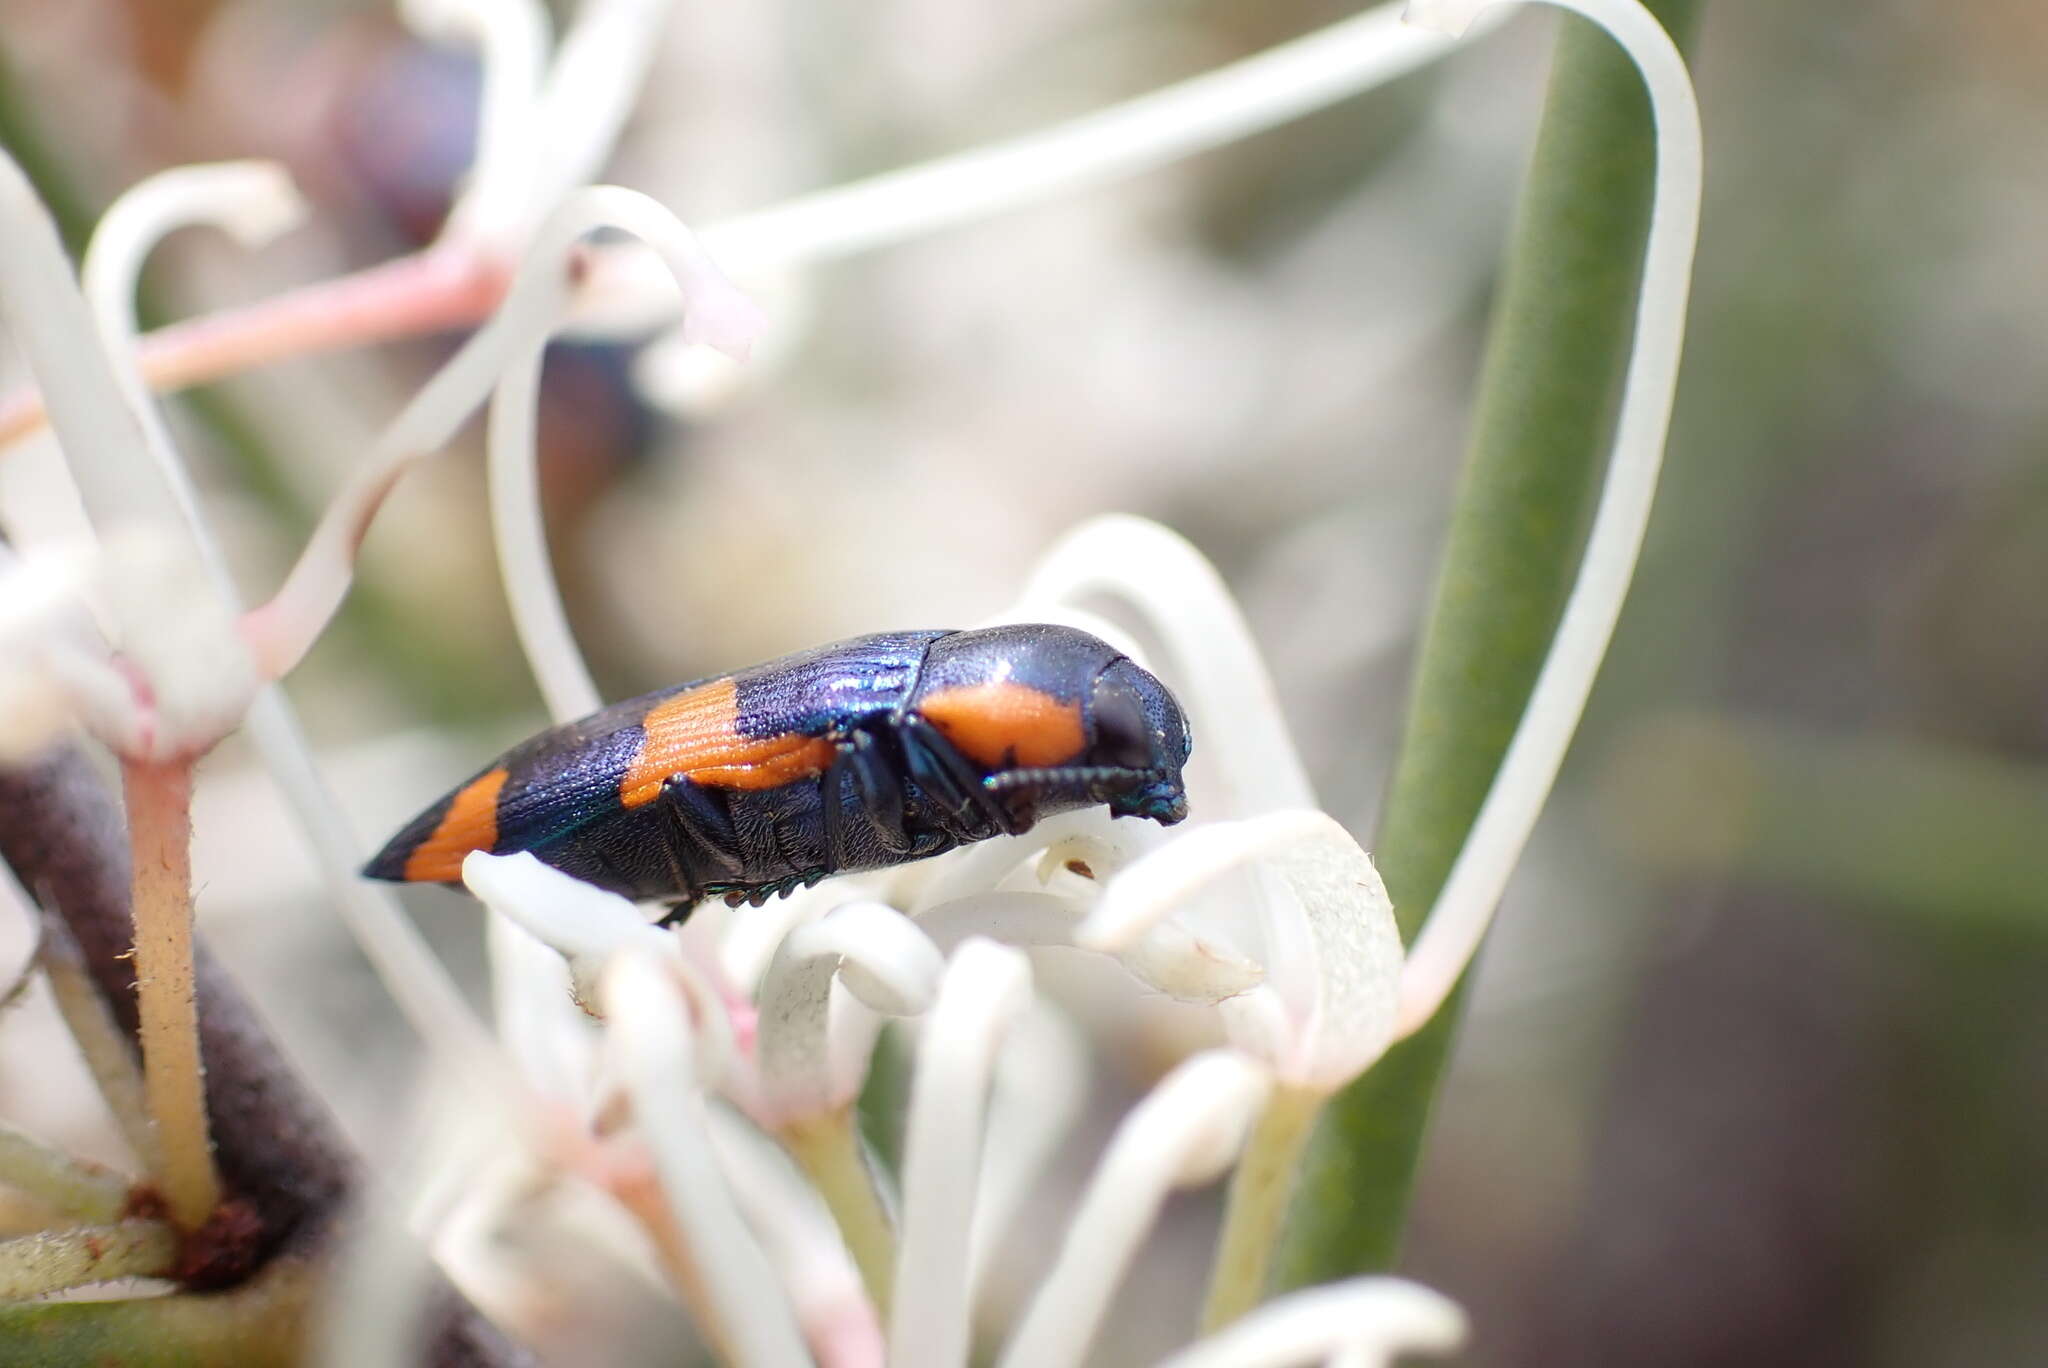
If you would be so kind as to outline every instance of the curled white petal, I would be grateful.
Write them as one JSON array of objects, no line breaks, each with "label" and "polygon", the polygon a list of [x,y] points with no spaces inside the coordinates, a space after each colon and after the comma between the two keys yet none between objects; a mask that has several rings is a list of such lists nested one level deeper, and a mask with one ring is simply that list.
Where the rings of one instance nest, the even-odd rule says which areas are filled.
[{"label": "curled white petal", "polygon": [[0,543],[0,763],[23,763],[69,732],[92,696],[117,713],[130,702],[125,682],[118,676],[84,609],[80,594],[90,578],[91,558],[86,554],[43,554],[29,559]]},{"label": "curled white petal", "polygon": [[[650,403],[671,412],[688,415],[710,413],[744,388],[748,380],[774,374],[809,334],[817,308],[813,290],[801,276],[779,273],[769,276],[746,277],[745,288],[775,320],[775,326],[763,333],[746,364],[699,344],[686,327],[671,327],[641,349],[631,373],[636,390]],[[574,336],[580,309],[572,315],[568,330]]]},{"label": "curled white petal", "polygon": [[[54,428],[72,456],[72,470],[96,520],[110,528],[137,514],[165,529],[182,523],[199,559],[218,583],[218,602],[224,610],[235,603],[218,544],[200,516],[191,482],[168,442],[150,438],[161,430],[153,404],[136,402],[97,354],[79,351],[80,329],[106,336],[133,336],[133,311],[116,286],[135,277],[134,253],[118,246],[87,254],[87,272],[100,303],[100,320],[88,319],[45,217],[43,228],[19,221],[1,236],[18,244],[0,251],[0,273],[20,249],[37,268],[43,319],[56,328],[29,355],[70,355],[80,366],[43,385]],[[320,774],[287,700],[273,687],[255,695],[246,722],[267,767],[311,838],[340,911],[401,1010],[425,1039],[455,1065],[454,1074],[487,1094],[508,1095],[515,1089],[509,1071],[448,974],[390,896],[357,877],[363,849]],[[184,207],[236,231],[276,225],[282,194],[263,172],[246,168],[211,181],[212,197],[184,198]],[[67,681],[74,690],[97,695],[104,724],[112,728],[122,707],[93,659],[72,650]],[[12,162],[0,152],[0,216],[19,211],[26,188]],[[117,202],[100,227],[116,233],[127,214]],[[163,199],[145,216],[167,229]],[[0,279],[0,304],[11,304],[9,279]],[[223,658],[238,662],[243,654],[239,646]]]},{"label": "curled white petal", "polygon": [[[490,401],[488,447],[490,501],[499,563],[517,634],[554,721],[565,722],[598,710],[602,701],[574,638],[553,571],[540,501],[535,442],[544,345],[559,321],[567,296],[561,282],[520,274],[542,282],[532,303],[520,302],[532,330],[506,365]],[[632,231],[656,249],[686,301],[686,328],[694,324],[723,345],[743,353],[759,324],[758,314],[702,254],[686,227],[667,211],[638,193],[600,187],[575,197],[543,230],[531,260],[564,259],[574,242],[601,226]],[[521,939],[494,924],[490,941],[500,1028],[524,1043],[529,1064],[572,1047],[580,1027],[549,993],[558,971]]]},{"label": "curled white petal", "polygon": [[[743,386],[749,371],[728,357],[694,344],[678,330],[670,330],[644,346],[632,365],[632,378],[636,392],[650,404],[676,415],[699,415],[714,412]],[[783,319],[774,336],[787,336],[788,320]]]},{"label": "curled white petal", "polygon": [[628,950],[650,955],[669,965],[688,994],[699,1020],[694,1036],[705,1053],[699,1069],[711,1078],[720,1075],[735,1054],[731,1023],[724,999],[677,953],[671,935],[645,921],[632,902],[551,868],[527,851],[501,857],[475,850],[464,857],[463,882],[485,905],[567,960],[579,1003],[597,1004],[606,965]]},{"label": "curled white petal", "polygon": [[1123,1121],[1100,1163],[1065,1238],[1060,1255],[1000,1361],[1000,1368],[1058,1368],[1081,1361],[1127,1266],[1171,1188],[1209,1182],[1237,1156],[1252,1117],[1268,1092],[1271,1078],[1261,1066],[1233,1051],[1213,1051],[1192,1057],[1175,1068]]},{"label": "curled white petal", "polygon": [[760,1235],[766,1252],[780,1270],[810,1348],[821,1368],[883,1368],[884,1346],[878,1320],[856,1268],[827,1210],[780,1149],[756,1128],[724,1110],[709,1113],[717,1153],[748,1222]]},{"label": "curled white petal", "polygon": [[[116,359],[116,377],[146,435],[149,450],[165,486],[189,525],[198,523],[199,512],[166,428],[132,355],[136,342],[135,294],[147,256],[165,236],[184,227],[206,225],[224,231],[244,247],[259,247],[299,224],[307,208],[285,168],[269,161],[241,161],[172,168],[148,177],[119,196],[96,225],[82,265],[82,285],[100,331]],[[232,583],[218,557],[209,555],[203,538],[195,540],[224,594],[232,601]]]},{"label": "curled white petal", "polygon": [[676,218],[646,196],[618,187],[598,185],[570,194],[540,227],[497,313],[430,379],[380,437],[364,463],[328,507],[294,567],[272,600],[247,615],[243,626],[268,677],[279,677],[297,663],[346,595],[359,545],[391,488],[414,463],[442,447],[491,390],[505,367],[548,331],[560,316],[574,249],[585,233],[614,226],[659,246],[670,269],[687,274],[694,290],[690,303],[699,340],[743,356],[761,324],[759,313],[730,285]]},{"label": "curled white petal", "polygon": [[149,176],[116,199],[96,226],[84,275],[86,289],[102,322],[127,312],[145,258],[163,236],[182,227],[204,224],[225,232],[246,248],[261,247],[302,222],[309,208],[285,167],[273,161],[247,160],[176,167]]},{"label": "curled white petal", "polygon": [[1384,4],[1347,20],[1210,72],[1032,134],[826,190],[717,225],[720,254],[729,244],[743,270],[821,260],[861,251],[990,216],[1055,194],[1131,175],[1269,128],[1407,73],[1436,59],[1453,45],[1401,25],[1398,4]]},{"label": "curled white petal", "polygon": [[670,0],[584,0],[561,40],[543,88],[538,126],[541,136],[534,194],[536,203],[545,207],[574,188],[597,178],[637,98],[656,51]]},{"label": "curled white petal", "polygon": [[588,1020],[603,959],[568,960],[510,915],[489,918],[485,932],[493,1017],[500,1038],[529,1080],[548,1096],[573,1099],[582,1097],[592,1076],[595,1048]]},{"label": "curled white petal", "polygon": [[635,947],[614,957],[604,975],[601,995],[611,1027],[607,1034],[633,1105],[635,1118],[653,1153],[662,1187],[718,1325],[707,1328],[739,1363],[801,1366],[810,1362],[787,1296],[762,1248],[737,1209],[707,1133],[706,1096],[695,1067],[691,1008],[667,958]]},{"label": "curled white petal", "polygon": [[0,765],[26,764],[68,735],[76,719],[73,699],[62,681],[48,670],[27,665],[18,659],[0,660]]},{"label": "curled white petal", "polygon": [[1401,1354],[1448,1354],[1462,1345],[1467,1332],[1465,1316],[1457,1305],[1435,1291],[1405,1280],[1386,1277],[1365,1277],[1296,1292],[1275,1299],[1223,1330],[1163,1361],[1158,1368],[1298,1368],[1345,1354],[1347,1363],[1389,1368]]},{"label": "curled white petal", "polygon": [[584,961],[593,972],[602,969],[601,961],[631,945],[644,945],[657,952],[666,942],[664,932],[648,923],[629,900],[556,870],[526,851],[503,856],[473,850],[465,858],[462,869],[463,881],[486,905],[517,922],[535,937],[573,962]]},{"label": "curled white petal", "polygon": [[1043,1200],[1042,1183],[1062,1143],[1086,1114],[1094,1056],[1086,1033],[1071,1018],[1042,1000],[1036,1000],[1013,1027],[1010,1041],[999,1058],[990,1102],[989,1137],[977,1191],[971,1243],[970,1307],[981,1307],[992,1267],[1011,1241],[1030,1235],[1020,1219],[1035,1202]]},{"label": "curled white petal", "polygon": [[483,79],[477,122],[476,149],[468,181],[450,215],[444,236],[472,238],[492,246],[511,245],[537,215],[533,185],[539,95],[552,24],[541,0],[400,0],[400,14],[407,24],[425,37],[473,44],[478,50]]},{"label": "curled white petal", "polygon": [[[576,645],[552,570],[540,502],[536,448],[537,412],[544,346],[559,321],[566,294],[556,290],[546,311],[536,310],[523,348],[507,365],[491,398],[489,428],[491,508],[500,564],[518,635],[554,719],[561,723],[597,710],[601,700]],[[631,232],[656,249],[686,301],[685,330],[698,329],[698,338],[742,357],[762,327],[759,312],[710,262],[686,227],[663,207],[639,193],[601,186],[572,200],[576,212],[557,216],[543,235],[543,247],[565,252],[571,243],[602,226]]]},{"label": "curled white petal", "polygon": [[[252,664],[225,615],[224,574],[183,531],[190,514],[176,476],[176,456],[125,352],[134,328],[124,300],[115,300],[95,318],[56,239],[48,216],[12,160],[0,155],[0,301],[38,379],[82,501],[101,534],[135,540],[148,535],[150,554],[174,586],[145,585],[124,576],[104,598],[113,640],[142,681],[131,704],[101,697],[93,729],[122,753],[161,760],[205,750],[238,723],[257,687]],[[125,213],[111,213],[113,255],[138,258],[172,189],[153,194],[147,185]],[[266,174],[246,168],[194,173],[243,183]],[[241,223],[235,203],[207,210],[238,226],[260,228],[266,224]]]},{"label": "curled white petal", "polygon": [[[805,195],[706,227],[706,241],[742,279],[873,250],[1053,196],[1116,180],[1281,124],[1416,70],[1456,46],[1401,25],[1396,3],[1386,4],[1222,68],[1018,138]],[[614,334],[649,331],[675,315],[674,301],[643,252],[609,251],[599,254],[584,301],[588,322]]]},{"label": "curled white petal", "polygon": [[919,914],[955,900],[989,891],[1048,887],[1060,880],[1069,860],[1078,860],[1086,869],[1086,878],[1099,886],[1149,851],[1174,838],[1176,834],[1146,820],[1113,818],[1106,808],[1096,807],[1050,816],[1020,835],[994,837],[911,868],[923,872],[912,884],[910,907]]},{"label": "curled white petal", "polygon": [[[759,994],[758,1044],[763,1104],[771,1124],[820,1114],[851,1102],[861,1075],[835,1068],[828,1033],[832,983],[836,975],[872,1012],[911,1017],[930,1008],[944,969],[943,957],[927,935],[900,912],[878,903],[858,902],[839,907],[820,920],[798,928],[785,938],[771,962]],[[872,1045],[872,1030],[863,1030],[866,1045]]]},{"label": "curled white petal", "polygon": [[165,760],[204,752],[240,725],[263,682],[221,594],[219,582],[183,536],[161,534],[154,526],[117,534],[107,540],[96,597],[108,612],[121,661],[144,684],[130,710],[140,713],[141,729],[132,732],[125,717],[118,721],[116,733],[101,738],[131,757]]},{"label": "curled white petal", "polygon": [[1130,945],[1200,889],[1241,868],[1271,884],[1257,898],[1266,920],[1266,983],[1222,1005],[1241,1045],[1263,1055],[1284,1082],[1321,1089],[1340,1087],[1377,1059],[1391,1039],[1402,952],[1389,898],[1369,858],[1344,829],[1326,814],[1314,810],[1270,813],[1262,817],[1201,827],[1145,857],[1112,881],[1101,902],[1076,934],[1081,945],[1112,952]]},{"label": "curled white petal", "polygon": [[408,1227],[405,1207],[415,1205],[430,1224],[461,1191],[442,1177],[455,1172],[473,1180],[478,1162],[489,1153],[486,1137],[500,1118],[464,1106],[458,1080],[427,1077],[409,1099],[389,1098],[383,1124],[398,1131],[392,1149],[400,1171],[368,1192],[348,1236],[334,1253],[327,1287],[312,1323],[307,1361],[319,1368],[393,1368],[418,1362],[429,1339],[425,1316],[431,1285],[431,1266],[416,1232],[432,1226]]},{"label": "curled white petal", "polygon": [[1161,671],[1189,709],[1197,746],[1214,756],[1232,796],[1227,810],[1245,813],[1314,806],[1314,796],[1301,761],[1286,730],[1273,684],[1241,613],[1214,566],[1184,538],[1151,520],[1118,515],[1093,519],[1064,537],[1043,557],[1022,598],[1025,606],[1083,601],[1096,595],[1117,599],[1134,609],[1162,641],[1168,654]]},{"label": "curled white petal", "polygon": [[16,161],[0,148],[0,314],[39,384],[51,423],[88,513],[101,531],[161,516],[163,504],[141,417],[119,383],[99,329],[87,307],[52,220]]},{"label": "curled white petal", "polygon": [[[1554,781],[1602,662],[1631,580],[1654,499],[1678,374],[1701,197],[1702,147],[1697,105],[1682,57],[1656,19],[1635,0],[1553,0],[1608,29],[1644,75],[1656,127],[1656,178],[1634,332],[1612,453],[1578,575],[1520,721],[1484,802],[1414,947],[1402,987],[1399,1034],[1411,1033],[1432,1017],[1471,960]],[[1455,28],[1479,8],[1470,0],[1424,0],[1416,15]]]},{"label": "curled white petal", "polygon": [[859,892],[864,882],[858,875],[838,878],[779,899],[770,899],[760,908],[731,908],[715,899],[694,910],[684,925],[710,937],[723,976],[744,991],[756,990],[784,937],[798,926],[821,917]]},{"label": "curled white petal", "polygon": [[917,925],[895,909],[876,903],[856,903],[842,907],[823,920],[799,928],[784,942],[791,954],[816,959],[837,957],[839,978],[858,999],[874,1011],[903,1018],[924,1013],[933,1002],[945,962],[938,949]]},{"label": "curled white petal", "polygon": [[[1261,966],[1221,943],[1197,935],[1176,924],[1163,921],[1111,952],[1130,974],[1151,989],[1183,1001],[1214,1004],[1253,988],[1264,976]],[[960,898],[922,913],[918,922],[941,948],[948,949],[974,934],[1017,946],[1081,946],[1076,934],[1089,913],[1083,905],[1068,898],[1033,892],[994,892]]]},{"label": "curled white petal", "polygon": [[1040,884],[1050,884],[1063,873],[1075,873],[1100,887],[1145,854],[1173,839],[1177,835],[1146,821],[1108,819],[1101,808],[1068,816],[1087,819],[1056,827],[1047,832],[1045,844],[1036,861],[1034,872]]},{"label": "curled white petal", "polygon": [[162,754],[201,749],[240,724],[261,683],[256,664],[229,614],[236,595],[225,565],[207,538],[192,534],[201,516],[167,430],[133,359],[136,331],[133,301],[142,266],[158,240],[175,229],[202,224],[220,228],[245,246],[260,245],[299,222],[306,207],[285,170],[274,163],[251,161],[174,168],[140,182],[116,200],[96,228],[82,268],[85,292],[113,357],[118,382],[139,423],[155,470],[154,483],[178,510],[130,553],[153,563],[112,576],[104,596],[115,618],[115,638],[134,669],[147,681],[151,696],[145,746]]},{"label": "curled white petal", "polygon": [[969,1338],[967,1293],[977,1174],[983,1148],[986,1103],[996,1054],[1010,1026],[1031,1000],[1031,972],[1023,954],[986,940],[969,939],[953,954],[921,1039],[910,1104],[904,1163],[901,1251],[890,1320],[891,1368],[954,1368],[965,1361]]},{"label": "curled white petal", "polygon": [[1169,920],[1155,927],[1116,957],[1137,980],[1168,996],[1184,1002],[1220,1004],[1256,989],[1265,977],[1264,967],[1219,941],[1199,935]]},{"label": "curled white petal", "polygon": [[1450,37],[1462,37],[1482,11],[1491,7],[1498,0],[1408,0],[1403,9],[1403,21],[1420,29],[1437,32]]}]

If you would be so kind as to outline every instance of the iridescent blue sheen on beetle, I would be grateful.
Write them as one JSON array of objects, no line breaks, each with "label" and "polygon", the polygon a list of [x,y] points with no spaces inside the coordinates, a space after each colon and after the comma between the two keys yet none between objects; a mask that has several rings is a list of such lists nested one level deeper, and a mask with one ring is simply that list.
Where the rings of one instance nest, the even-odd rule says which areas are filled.
[{"label": "iridescent blue sheen on beetle", "polygon": [[1029,827],[1046,815],[1095,805],[1171,825],[1187,815],[1182,773],[1192,742],[1180,705],[1158,680],[1093,635],[1056,625],[1017,625],[974,631],[917,631],[861,637],[628,700],[528,740],[408,823],[364,870],[373,879],[456,882],[468,851],[529,852],[567,873],[625,896],[686,906],[712,895],[755,904],[837,873],[891,866]]}]

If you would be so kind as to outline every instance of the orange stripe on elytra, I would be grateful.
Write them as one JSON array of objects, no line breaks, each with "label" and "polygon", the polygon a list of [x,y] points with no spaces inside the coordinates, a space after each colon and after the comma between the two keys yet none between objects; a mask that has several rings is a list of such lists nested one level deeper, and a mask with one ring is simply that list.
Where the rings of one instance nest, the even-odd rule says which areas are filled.
[{"label": "orange stripe on elytra", "polygon": [[404,877],[411,881],[447,882],[460,879],[464,857],[473,850],[491,851],[498,836],[497,799],[508,778],[508,771],[498,767],[472,781],[453,796],[449,808],[433,832],[412,851],[405,862]]},{"label": "orange stripe on elytra", "polygon": [[737,688],[733,679],[722,679],[685,691],[653,707],[643,719],[643,742],[620,785],[620,802],[629,809],[655,800],[668,778],[681,774],[702,785],[741,789],[767,789],[821,773],[832,761],[835,748],[828,739],[787,732],[765,737],[750,737],[739,734]]},{"label": "orange stripe on elytra", "polygon": [[1080,702],[1064,702],[1035,688],[1012,681],[997,681],[938,690],[918,703],[918,709],[959,751],[990,769],[1006,765],[1045,767],[1071,762],[1084,750],[1085,741]]}]

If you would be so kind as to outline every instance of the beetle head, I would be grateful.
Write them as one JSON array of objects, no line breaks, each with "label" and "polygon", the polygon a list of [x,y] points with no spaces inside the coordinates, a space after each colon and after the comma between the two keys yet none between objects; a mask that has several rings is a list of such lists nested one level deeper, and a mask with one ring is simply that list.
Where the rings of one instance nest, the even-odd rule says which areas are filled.
[{"label": "beetle head", "polygon": [[1097,676],[1091,689],[1087,711],[1090,740],[1085,766],[1111,773],[1098,790],[1116,816],[1145,816],[1168,826],[1185,818],[1187,809],[1182,770],[1192,750],[1192,735],[1177,701],[1161,682],[1128,659],[1119,659]]}]

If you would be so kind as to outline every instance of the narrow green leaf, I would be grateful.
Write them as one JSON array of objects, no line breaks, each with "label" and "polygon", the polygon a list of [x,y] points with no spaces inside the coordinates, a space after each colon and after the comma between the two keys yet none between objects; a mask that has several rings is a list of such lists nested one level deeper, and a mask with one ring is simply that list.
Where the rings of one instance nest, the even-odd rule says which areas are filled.
[{"label": "narrow green leaf", "polygon": [[[1547,101],[1488,340],[1471,446],[1453,515],[1376,852],[1408,938],[1437,896],[1482,802],[1525,704],[1578,567],[1585,528],[1610,448],[1612,417],[1627,359],[1654,167],[1653,132],[1641,77],[1616,44],[1588,22],[1568,17],[1559,38]],[[1462,1002],[1462,989],[1432,1023],[1331,1102],[1310,1148],[1274,1272],[1279,1287],[1301,1286],[1393,1264],[1422,1141]],[[1649,7],[1682,44],[1698,0],[1648,0]]]}]

